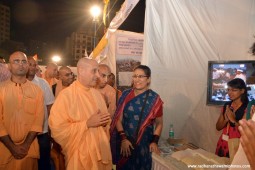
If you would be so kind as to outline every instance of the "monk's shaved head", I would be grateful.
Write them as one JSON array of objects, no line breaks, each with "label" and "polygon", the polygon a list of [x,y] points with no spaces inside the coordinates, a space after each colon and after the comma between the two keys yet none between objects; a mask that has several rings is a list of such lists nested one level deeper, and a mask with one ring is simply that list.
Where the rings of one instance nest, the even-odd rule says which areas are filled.
[{"label": "monk's shaved head", "polygon": [[109,66],[105,64],[100,64],[99,67],[99,76],[100,74],[98,81],[97,80],[97,84],[96,88],[100,88],[99,89],[103,88],[107,85],[108,77],[110,76],[111,72],[111,70]]},{"label": "monk's shaved head", "polygon": [[49,62],[51,63],[48,63],[46,67],[46,72],[48,72],[44,74],[47,74],[46,77],[53,78],[55,78],[57,76],[58,72],[58,67],[56,63],[55,63]]},{"label": "monk's shaved head", "polygon": [[47,68],[52,67],[58,67],[58,65],[56,63],[51,62],[47,63],[47,67],[46,65]]},{"label": "monk's shaved head", "polygon": [[18,51],[13,53],[12,53],[9,58],[9,62],[10,62],[15,58],[19,56],[22,57],[26,58],[27,61],[27,57],[25,53]]},{"label": "monk's shaved head", "polygon": [[26,74],[28,70],[28,63],[26,54],[22,52],[18,51],[13,53],[12,53],[9,58],[9,63],[10,61],[9,66],[10,70],[13,76],[17,76],[22,77],[26,76]]},{"label": "monk's shaved head", "polygon": [[34,60],[33,56],[31,56],[29,57],[28,58],[29,69],[27,75],[27,77],[30,81],[30,77],[32,81],[36,73],[36,69],[37,63],[35,59]]},{"label": "monk's shaved head", "polygon": [[65,74],[70,73],[72,73],[72,71],[69,67],[65,66],[62,66],[61,68],[60,66],[59,73],[60,78],[62,78]]},{"label": "monk's shaved head", "polygon": [[71,69],[70,68],[66,66],[62,66],[61,68],[60,66],[59,73],[59,78],[62,82],[62,85],[67,86],[69,86],[74,80],[74,76]]},{"label": "monk's shaved head", "polygon": [[82,58],[78,61],[77,65],[78,81],[82,84],[87,87],[92,87],[96,85],[96,82],[99,76],[98,73],[98,64],[96,60],[92,59],[85,58]]},{"label": "monk's shaved head", "polygon": [[111,71],[111,70],[109,66],[105,64],[99,64],[99,69],[107,69],[110,73]]},{"label": "monk's shaved head", "polygon": [[66,66],[62,66],[61,68],[60,66],[59,72],[67,71],[71,71],[71,69],[70,68]]},{"label": "monk's shaved head", "polygon": [[78,61],[77,65],[77,69],[78,68],[86,66],[97,63],[95,60],[86,58],[82,58]]}]

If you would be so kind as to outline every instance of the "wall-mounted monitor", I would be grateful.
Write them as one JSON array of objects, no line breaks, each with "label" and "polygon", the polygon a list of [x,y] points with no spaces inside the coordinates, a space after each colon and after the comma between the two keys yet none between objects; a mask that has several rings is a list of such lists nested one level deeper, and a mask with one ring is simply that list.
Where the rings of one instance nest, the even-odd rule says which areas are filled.
[{"label": "wall-mounted monitor", "polygon": [[239,78],[243,79],[246,83],[248,90],[248,94],[249,100],[251,100],[255,99],[255,60],[246,60],[242,61],[209,61],[208,64],[208,75],[207,96],[207,105],[223,105],[226,101],[230,101],[229,97],[227,93],[227,82],[235,78]]}]

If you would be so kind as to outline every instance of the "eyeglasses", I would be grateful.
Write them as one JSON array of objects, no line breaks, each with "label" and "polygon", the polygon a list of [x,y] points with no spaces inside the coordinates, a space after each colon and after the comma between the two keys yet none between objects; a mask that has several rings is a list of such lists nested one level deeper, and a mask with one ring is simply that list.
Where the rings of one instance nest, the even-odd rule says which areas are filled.
[{"label": "eyeglasses", "polygon": [[22,60],[16,59],[11,62],[14,64],[22,64],[23,65],[28,64],[28,61],[26,60]]},{"label": "eyeglasses", "polygon": [[150,77],[146,75],[133,75],[132,77],[133,79],[138,78],[140,79],[146,77]]}]

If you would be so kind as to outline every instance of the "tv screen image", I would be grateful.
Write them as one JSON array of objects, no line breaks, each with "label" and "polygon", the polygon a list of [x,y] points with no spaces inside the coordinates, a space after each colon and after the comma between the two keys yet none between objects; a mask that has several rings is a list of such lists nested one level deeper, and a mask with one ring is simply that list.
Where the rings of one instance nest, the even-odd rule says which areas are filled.
[{"label": "tv screen image", "polygon": [[207,104],[210,105],[223,105],[226,101],[230,101],[229,97],[227,93],[227,82],[235,78],[240,78],[244,80],[247,86],[249,100],[254,100],[255,98],[255,60],[247,60],[245,61],[209,61],[208,64],[208,76],[207,97]]}]

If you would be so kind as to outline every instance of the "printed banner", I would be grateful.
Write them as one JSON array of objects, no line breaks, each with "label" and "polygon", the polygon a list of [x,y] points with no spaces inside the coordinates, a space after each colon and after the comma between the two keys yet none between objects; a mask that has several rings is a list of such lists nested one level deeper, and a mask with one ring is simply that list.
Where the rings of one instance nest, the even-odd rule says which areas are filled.
[{"label": "printed banner", "polygon": [[111,32],[112,33],[116,31],[119,27],[126,19],[129,15],[133,9],[137,4],[140,1],[138,0],[125,0],[125,1],[122,5],[120,11],[118,11],[118,12],[111,22],[108,29],[107,33]]},{"label": "printed banner", "polygon": [[122,33],[124,34],[117,34],[116,37],[116,55],[115,53],[116,59],[116,71],[118,76],[117,79],[117,84],[119,88],[119,89],[123,90],[132,86],[132,75],[133,70],[136,66],[140,65],[141,61],[142,54],[143,48],[143,43],[144,39],[143,38],[143,34],[138,35],[140,34],[135,33],[134,35],[126,34]]},{"label": "printed banner", "polygon": [[[122,4],[121,8],[111,22],[107,31],[99,43],[90,55],[90,58],[93,58],[99,61],[104,59],[106,57],[107,51],[108,41],[107,41],[111,35],[111,33],[114,33],[125,20],[139,1],[140,0],[124,0],[126,1]],[[103,54],[100,53],[104,52],[103,53]]]}]

